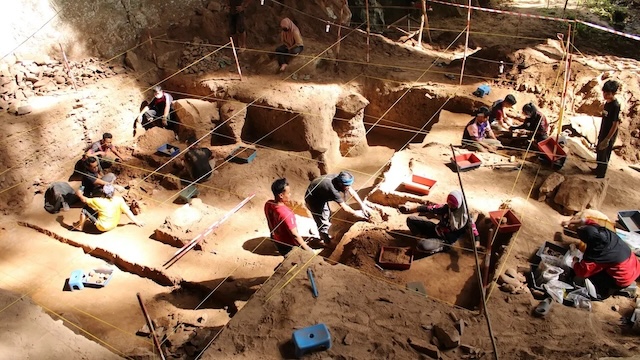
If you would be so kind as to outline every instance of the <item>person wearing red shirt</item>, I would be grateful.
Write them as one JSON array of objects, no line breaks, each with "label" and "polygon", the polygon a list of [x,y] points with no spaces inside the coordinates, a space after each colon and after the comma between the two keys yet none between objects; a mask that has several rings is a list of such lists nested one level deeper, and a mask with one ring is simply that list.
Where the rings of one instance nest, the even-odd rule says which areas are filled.
[{"label": "person wearing red shirt", "polygon": [[274,180],[271,187],[275,199],[269,200],[265,203],[264,209],[273,242],[281,255],[286,256],[294,246],[299,246],[308,251],[313,252],[313,249],[308,246],[305,241],[298,233],[295,215],[291,209],[286,204],[290,199],[291,192],[289,184],[285,178]]},{"label": "person wearing red shirt", "polygon": [[621,240],[616,233],[590,219],[585,219],[585,225],[577,229],[578,238],[582,241],[576,245],[584,254],[583,259],[579,261],[574,261],[573,269],[577,277],[587,279],[593,284],[598,295],[597,299],[605,299],[619,291],[633,284],[640,276],[640,262],[628,245]]}]

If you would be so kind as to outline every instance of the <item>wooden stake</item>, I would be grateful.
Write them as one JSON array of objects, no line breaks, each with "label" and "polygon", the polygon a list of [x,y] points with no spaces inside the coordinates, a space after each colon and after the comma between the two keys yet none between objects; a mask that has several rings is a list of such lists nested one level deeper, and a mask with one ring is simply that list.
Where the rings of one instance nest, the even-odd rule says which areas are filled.
[{"label": "wooden stake", "polygon": [[75,91],[77,91],[77,88],[76,83],[74,78],[69,64],[67,59],[66,54],[63,48],[61,43],[59,43],[60,48],[63,56],[63,60],[66,68],[67,69],[67,73],[70,78]]},{"label": "wooden stake", "polygon": [[367,29],[367,38],[366,43],[367,47],[366,54],[366,62],[369,63],[370,59],[370,26],[369,5],[369,1],[365,0],[366,17]]},{"label": "wooden stake", "polygon": [[[425,20],[424,13],[421,17],[420,30],[419,28],[418,39],[418,44],[421,49],[422,47],[422,39],[424,26]],[[422,0],[423,5],[424,3],[424,1],[426,0]]]},{"label": "wooden stake", "polygon": [[236,51],[233,40],[233,37],[230,37],[230,41],[232,46],[232,49],[237,67],[241,82],[243,80],[241,70],[239,63],[238,57]]},{"label": "wooden stake", "polygon": [[468,45],[469,36],[470,28],[470,24],[471,8],[472,4],[471,0],[469,0],[468,4],[467,21],[466,36],[464,54],[461,71],[459,85],[462,85],[463,81],[464,71],[466,62]]},{"label": "wooden stake", "polygon": [[[482,312],[486,320],[488,331],[493,348],[493,355],[496,360],[498,360],[498,352],[496,340],[494,336],[487,306],[486,294],[483,282],[477,248],[475,245],[475,237],[471,224],[467,225],[469,237],[472,239],[476,270],[475,272],[480,289],[481,297]],[[461,177],[460,169],[456,161],[454,163],[459,183],[462,194],[464,207],[468,218],[471,219],[467,205],[466,197]],[[456,155],[452,144],[450,146],[454,160]]]},{"label": "wooden stake", "polygon": [[136,294],[140,305],[147,324],[152,336],[154,344],[160,355],[162,360],[166,360],[166,358],[162,350],[161,345],[159,341],[155,332],[155,329],[152,322],[150,317],[142,300],[140,293]]},{"label": "wooden stake", "polygon": [[337,32],[337,37],[336,54],[336,58],[337,60],[340,50],[341,40],[340,42],[341,36],[341,31],[343,23],[342,20],[345,5],[348,6],[347,3],[348,0],[344,0],[346,1],[342,4],[340,11],[340,15],[338,23],[339,24]]},{"label": "wooden stake", "polygon": [[147,34],[148,36],[150,47],[150,51],[151,49],[153,59],[155,64],[157,65],[157,57],[155,52],[153,43],[152,38],[149,31],[148,32]]},{"label": "wooden stake", "polygon": [[427,34],[428,40],[429,38],[429,43],[432,43],[432,40],[430,34],[428,18],[426,4],[426,0],[423,0],[422,3],[422,10],[425,21],[425,23]]}]

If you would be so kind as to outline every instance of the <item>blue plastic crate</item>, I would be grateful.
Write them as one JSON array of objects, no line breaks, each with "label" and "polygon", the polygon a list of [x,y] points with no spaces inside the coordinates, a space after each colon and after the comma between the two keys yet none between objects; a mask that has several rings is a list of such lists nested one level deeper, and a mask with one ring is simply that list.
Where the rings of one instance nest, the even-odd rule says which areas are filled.
[{"label": "blue plastic crate", "polygon": [[168,156],[173,157],[179,154],[180,150],[179,148],[170,144],[166,143],[161,146],[157,149],[157,152]]},{"label": "blue plastic crate", "polygon": [[257,149],[250,148],[243,146],[239,146],[235,148],[227,158],[230,162],[231,161],[238,163],[248,163],[252,162],[255,158],[257,154]]},{"label": "blue plastic crate", "polygon": [[327,350],[331,348],[331,337],[329,330],[325,324],[320,323],[315,325],[300,329],[293,332],[292,337],[293,345],[294,343],[296,357],[300,358],[307,353],[322,350]]}]

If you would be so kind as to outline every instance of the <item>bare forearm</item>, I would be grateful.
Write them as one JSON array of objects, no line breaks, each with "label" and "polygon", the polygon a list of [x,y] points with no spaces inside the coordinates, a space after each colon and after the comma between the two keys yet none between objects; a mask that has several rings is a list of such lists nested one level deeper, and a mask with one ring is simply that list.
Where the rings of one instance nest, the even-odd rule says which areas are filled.
[{"label": "bare forearm", "polygon": [[605,139],[606,141],[610,141],[616,132],[617,132],[618,128],[618,123],[617,121],[613,123],[612,127],[607,135]]}]

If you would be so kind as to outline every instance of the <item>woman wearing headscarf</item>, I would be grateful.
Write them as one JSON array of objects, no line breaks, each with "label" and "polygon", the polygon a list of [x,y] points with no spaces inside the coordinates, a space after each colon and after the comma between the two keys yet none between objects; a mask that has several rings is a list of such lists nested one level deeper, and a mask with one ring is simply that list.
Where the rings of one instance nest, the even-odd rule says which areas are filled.
[{"label": "woman wearing headscarf", "polygon": [[[470,220],[468,216],[461,191],[455,189],[447,197],[446,204],[428,205],[420,205],[416,207],[411,207],[404,205],[400,206],[400,211],[404,213],[411,213],[415,212],[424,213],[428,213],[436,215],[440,220],[437,224],[421,216],[411,216],[407,218],[407,225],[413,235],[427,238],[418,242],[418,250],[432,254],[437,252],[444,251],[446,246],[455,243],[465,232]],[[471,222],[474,233],[477,237],[477,231],[473,222]]]},{"label": "woman wearing headscarf", "polygon": [[297,26],[288,18],[282,19],[280,24],[282,45],[275,49],[279,66],[279,71],[284,71],[288,65],[291,56],[296,55],[302,52],[304,48],[301,34]]},{"label": "woman wearing headscarf", "polygon": [[585,219],[585,225],[577,229],[578,238],[582,241],[576,245],[584,254],[582,260],[574,262],[573,269],[577,277],[588,279],[595,288],[597,299],[605,299],[622,289],[633,284],[640,275],[640,262],[628,245],[621,240],[616,233],[590,219]]}]

